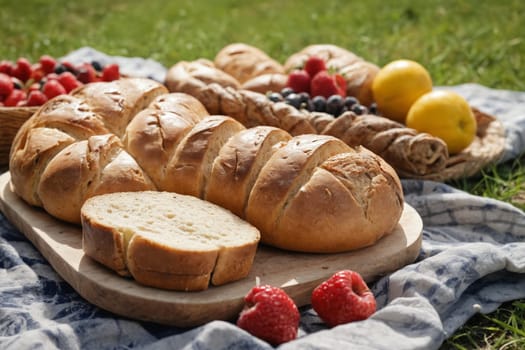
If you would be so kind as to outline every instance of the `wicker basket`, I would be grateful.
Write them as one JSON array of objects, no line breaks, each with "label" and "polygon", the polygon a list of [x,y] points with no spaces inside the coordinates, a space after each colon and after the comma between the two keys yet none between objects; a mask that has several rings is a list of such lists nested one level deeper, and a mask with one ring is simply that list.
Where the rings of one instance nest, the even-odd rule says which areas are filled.
[{"label": "wicker basket", "polygon": [[477,122],[477,133],[475,138],[471,144],[461,152],[455,155],[449,157],[446,168],[438,173],[424,175],[422,176],[412,176],[409,174],[402,174],[402,177],[440,181],[444,181],[470,177],[478,173],[484,168],[490,164],[495,162],[502,156],[505,146],[505,131],[503,125],[493,116],[485,113],[476,108],[472,108]]},{"label": "wicker basket", "polygon": [[26,120],[34,114],[39,107],[0,107],[0,166],[7,166],[9,162],[9,154],[12,142],[18,130]]}]

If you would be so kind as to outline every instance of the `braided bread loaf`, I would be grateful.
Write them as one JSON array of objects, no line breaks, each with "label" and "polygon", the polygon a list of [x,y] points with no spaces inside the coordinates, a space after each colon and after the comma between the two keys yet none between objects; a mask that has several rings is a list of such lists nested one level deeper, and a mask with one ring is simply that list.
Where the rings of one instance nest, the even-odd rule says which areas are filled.
[{"label": "braided bread loaf", "polygon": [[381,157],[361,147],[352,148],[336,137],[309,133],[294,137],[285,131],[271,126],[248,128],[229,116],[215,115],[192,96],[181,93],[167,93],[165,86],[146,79],[123,79],[110,83],[92,83],[76,91],[70,96],[63,96],[49,101],[21,128],[15,139],[10,157],[10,167],[14,191],[30,204],[40,206],[57,218],[79,224],[81,207],[89,197],[110,192],[149,190],[170,191],[202,198],[228,209],[259,228],[262,242],[281,248],[309,252],[339,252],[374,244],[380,237],[392,231],[397,224],[403,209],[403,195],[398,175]]},{"label": "braided bread loaf", "polygon": [[[193,84],[193,79],[185,79],[186,73],[180,74],[181,67],[177,63],[168,72],[165,84],[171,92],[185,92],[197,97],[211,114],[224,114],[236,119],[246,126],[269,125],[283,129],[294,135],[313,133],[336,136],[352,146],[361,145],[373,151],[387,161],[400,175],[408,177],[437,173],[445,168],[449,157],[446,145],[442,140],[425,133],[419,133],[389,119],[372,115],[357,116],[349,111],[336,118],[326,113],[311,113],[303,110],[299,110],[283,102],[272,103],[264,94],[253,91],[223,86],[219,83]],[[208,82],[213,79],[208,76]]]}]

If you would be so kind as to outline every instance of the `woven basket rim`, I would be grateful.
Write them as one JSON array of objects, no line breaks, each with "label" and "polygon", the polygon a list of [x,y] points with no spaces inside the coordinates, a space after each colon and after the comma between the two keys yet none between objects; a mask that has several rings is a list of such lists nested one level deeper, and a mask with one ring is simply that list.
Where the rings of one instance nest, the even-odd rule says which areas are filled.
[{"label": "woven basket rim", "polygon": [[434,173],[422,175],[406,174],[402,174],[401,178],[407,178],[438,181],[442,182],[450,180],[455,180],[470,177],[478,173],[487,166],[496,162],[503,154],[505,147],[505,130],[502,123],[494,116],[486,113],[475,107],[471,107],[477,122],[477,133],[474,140],[466,149],[459,153],[449,157],[446,167],[438,173]]}]

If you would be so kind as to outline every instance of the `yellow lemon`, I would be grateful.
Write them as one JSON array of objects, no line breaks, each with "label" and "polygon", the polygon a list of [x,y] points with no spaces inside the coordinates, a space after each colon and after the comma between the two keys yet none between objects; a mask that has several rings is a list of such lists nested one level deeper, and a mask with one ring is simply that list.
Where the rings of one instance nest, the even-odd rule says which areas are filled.
[{"label": "yellow lemon", "polygon": [[476,135],[477,123],[471,108],[466,100],[461,96],[455,92],[442,90],[436,90],[422,96],[413,104],[408,113],[406,120],[407,127],[412,128],[420,132],[425,132],[442,139],[447,145],[450,154],[454,154],[458,153],[470,145]]},{"label": "yellow lemon", "polygon": [[432,80],[430,75],[426,69],[420,64],[411,60],[402,59],[393,61],[382,67],[374,79],[372,85],[372,93],[380,113],[385,117],[404,123],[407,113],[411,106],[419,97],[428,92],[432,91]]}]

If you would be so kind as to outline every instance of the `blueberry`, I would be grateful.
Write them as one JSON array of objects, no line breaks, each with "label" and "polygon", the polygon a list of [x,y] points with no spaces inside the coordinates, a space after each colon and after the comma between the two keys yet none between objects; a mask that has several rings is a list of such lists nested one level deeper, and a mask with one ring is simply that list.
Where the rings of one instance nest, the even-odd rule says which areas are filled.
[{"label": "blueberry", "polygon": [[344,105],[349,109],[351,109],[354,105],[359,104],[360,104],[359,100],[356,97],[352,96],[346,96],[344,100]]},{"label": "blueberry", "polygon": [[301,98],[299,94],[293,93],[289,93],[285,98],[285,102],[289,104],[298,109],[300,108],[301,104]]},{"label": "blueberry", "polygon": [[301,102],[300,109],[305,109],[310,112],[314,111],[314,107],[313,103],[311,99],[309,99],[304,102]]},{"label": "blueberry", "polygon": [[273,102],[279,102],[283,101],[283,98],[281,94],[277,92],[272,92],[268,94],[268,99]]},{"label": "blueberry", "polygon": [[289,94],[294,93],[294,90],[293,89],[289,87],[286,87],[281,90],[281,94],[285,99]]},{"label": "blueberry", "polygon": [[378,115],[377,102],[376,104],[375,102],[371,104],[369,108],[369,111],[371,114]]},{"label": "blueberry", "polygon": [[310,97],[309,93],[305,92],[303,92],[299,93],[299,94],[301,101],[301,103],[306,103],[310,98]]},{"label": "blueberry", "polygon": [[62,64],[61,63],[57,63],[57,64],[54,71],[56,74],[60,74],[67,71],[67,67],[66,67]]},{"label": "blueberry", "polygon": [[359,104],[357,104],[353,106],[351,110],[357,115],[363,115],[368,113],[368,111],[367,107]]},{"label": "blueberry", "polygon": [[327,99],[326,104],[326,112],[334,116],[339,116],[344,105],[344,101],[343,98],[339,95],[332,95]]},{"label": "blueberry", "polygon": [[91,64],[95,70],[100,72],[101,71],[103,70],[103,66],[102,65],[99,61],[93,60],[91,63]]},{"label": "blueberry", "polygon": [[326,110],[326,98],[323,96],[316,96],[312,99],[313,109],[314,111],[319,112],[325,112]]}]

